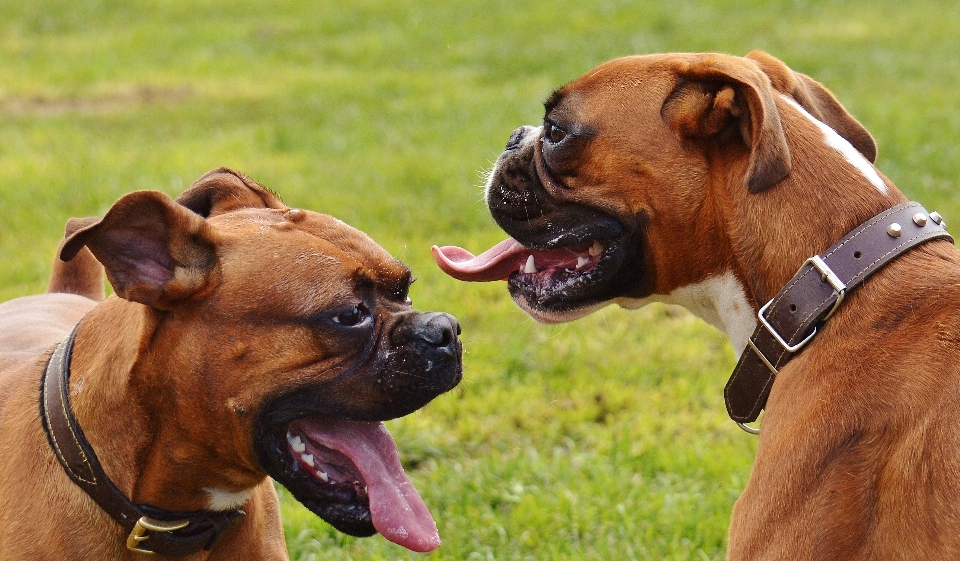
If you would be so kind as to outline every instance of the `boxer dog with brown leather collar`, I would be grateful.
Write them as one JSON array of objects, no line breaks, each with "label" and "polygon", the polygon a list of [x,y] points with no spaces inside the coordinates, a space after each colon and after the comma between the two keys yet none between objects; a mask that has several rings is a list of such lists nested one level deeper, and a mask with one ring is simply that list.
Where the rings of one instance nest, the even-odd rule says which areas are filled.
[{"label": "boxer dog with brown leather collar", "polygon": [[[175,200],[157,191],[139,191],[122,197],[102,218],[70,220],[47,294],[17,298],[0,305],[0,560],[80,560],[147,559],[145,553],[190,560],[287,560],[273,476],[312,512],[347,534],[367,537],[379,531],[385,538],[415,551],[430,551],[440,544],[435,522],[401,466],[396,445],[381,422],[413,412],[458,383],[462,373],[460,329],[452,315],[413,311],[408,295],[412,273],[365,234],[332,217],[285,206],[277,196],[239,173],[220,168],[206,175]],[[116,294],[104,300],[103,268]]]},{"label": "boxer dog with brown leather collar", "polygon": [[517,128],[489,176],[485,195],[491,214],[511,237],[478,257],[459,247],[434,247],[436,262],[451,276],[466,281],[506,280],[515,302],[536,320],[549,323],[574,320],[611,303],[632,309],[653,301],[681,304],[727,334],[741,360],[725,391],[729,414],[740,423],[752,422],[765,406],[757,457],[745,490],[733,508],[728,551],[730,559],[960,559],[960,336],[960,257],[939,216],[911,203],[872,164],[877,153],[873,138],[822,85],[761,51],[742,58],[718,54],[673,54],[625,57],[603,64],[549,96],[542,126]]}]

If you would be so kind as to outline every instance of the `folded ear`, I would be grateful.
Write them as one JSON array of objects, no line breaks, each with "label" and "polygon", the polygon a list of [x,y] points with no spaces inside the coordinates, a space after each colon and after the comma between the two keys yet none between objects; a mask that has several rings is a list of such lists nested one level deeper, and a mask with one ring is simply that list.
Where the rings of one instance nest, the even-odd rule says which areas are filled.
[{"label": "folded ear", "polygon": [[[67,293],[81,295],[96,301],[102,301],[104,297],[104,268],[90,251],[84,247],[80,247],[71,260],[67,261],[60,259],[60,251],[54,260],[51,274],[47,289],[47,293]],[[71,218],[66,222],[64,238],[61,242],[61,249],[75,232],[96,222],[100,218],[90,217],[88,218]]]},{"label": "folded ear", "polygon": [[792,70],[780,60],[762,51],[753,51],[745,56],[760,67],[769,78],[772,86],[776,91],[791,97],[812,115],[832,128],[852,145],[872,163],[876,161],[877,149],[875,141],[866,128],[853,117],[825,87],[808,76]]},{"label": "folded ear", "polygon": [[222,167],[206,173],[189,188],[176,198],[177,202],[203,217],[208,217],[243,208],[286,208],[279,197],[241,173]]},{"label": "folded ear", "polygon": [[168,309],[176,302],[200,293],[210,285],[217,263],[213,232],[203,219],[163,193],[152,191],[139,191],[127,195],[118,200],[102,219],[86,219],[71,225],[75,229],[66,237],[60,256],[63,261],[70,261],[85,245],[104,267],[108,278],[118,296],[159,309]]},{"label": "folded ear", "polygon": [[754,65],[737,58],[720,55],[706,55],[694,61],[681,63],[676,70],[680,81],[661,107],[661,117],[679,134],[687,137],[727,142],[733,140],[742,141],[751,152],[744,181],[750,193],[758,193],[778,183],[788,175],[792,167],[791,156],[768,77]]}]

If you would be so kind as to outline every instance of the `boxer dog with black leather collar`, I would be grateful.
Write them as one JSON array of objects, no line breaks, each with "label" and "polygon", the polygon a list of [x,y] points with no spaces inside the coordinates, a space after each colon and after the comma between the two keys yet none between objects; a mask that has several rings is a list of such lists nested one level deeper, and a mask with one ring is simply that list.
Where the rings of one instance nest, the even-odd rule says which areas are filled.
[{"label": "boxer dog with black leather collar", "polygon": [[[728,409],[737,421],[751,421],[766,403],[757,456],[748,484],[733,508],[728,551],[729,559],[960,559],[960,366],[960,256],[935,213],[903,204],[907,199],[872,164],[877,152],[873,138],[823,86],[765,53],[755,51],[744,58],[718,54],[672,54],[625,57],[601,65],[548,97],[543,126],[517,128],[490,174],[485,195],[493,218],[511,237],[478,257],[459,247],[433,248],[438,263],[448,274],[467,282],[505,279],[517,304],[539,322],[569,322],[611,303],[632,309],[653,301],[681,304],[725,333],[747,367],[727,384]],[[821,299],[810,302],[774,298],[782,288],[800,282]],[[870,228],[852,242],[833,245],[862,225]],[[868,255],[883,267],[854,271]],[[790,320],[789,315],[802,312],[811,321]]]},{"label": "boxer dog with black leather collar", "polygon": [[[396,445],[381,422],[413,412],[458,383],[462,370],[459,325],[449,314],[415,312],[407,295],[412,273],[366,235],[330,216],[288,207],[275,195],[241,174],[220,168],[204,176],[175,200],[159,192],[141,191],[123,196],[103,218],[71,220],[47,293],[0,303],[0,560],[145,560],[145,554],[192,560],[287,560],[273,476],[308,508],[341,531],[358,537],[380,532],[387,539],[419,552],[439,546],[436,524],[400,464]],[[117,294],[104,300],[103,269]]]}]

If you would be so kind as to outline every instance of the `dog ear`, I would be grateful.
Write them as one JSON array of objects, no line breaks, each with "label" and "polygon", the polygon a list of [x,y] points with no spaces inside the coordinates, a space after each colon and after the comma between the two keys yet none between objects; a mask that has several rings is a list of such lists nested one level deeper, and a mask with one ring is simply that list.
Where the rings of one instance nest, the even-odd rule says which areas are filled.
[{"label": "dog ear", "polygon": [[661,117],[679,134],[687,137],[704,139],[711,138],[725,139],[724,134],[737,133],[750,150],[750,158],[744,180],[750,193],[759,193],[781,181],[789,174],[792,166],[791,157],[768,77],[756,67],[721,55],[709,55],[695,61],[681,63],[677,71],[680,81],[665,101],[661,109]]},{"label": "dog ear", "polygon": [[177,202],[205,218],[243,208],[270,208],[281,209],[286,208],[279,197],[241,173],[222,167],[204,174],[189,188],[176,198]]},{"label": "dog ear", "polygon": [[168,309],[176,302],[200,292],[209,285],[217,263],[212,230],[201,217],[180,205],[163,193],[152,191],[139,191],[127,195],[118,200],[102,219],[82,219],[71,224],[60,254],[61,260],[70,261],[85,245],[104,266],[108,278],[118,296],[159,309]]},{"label": "dog ear", "polygon": [[[80,295],[99,302],[104,300],[104,267],[86,247],[80,247],[77,253],[68,261],[61,260],[59,250],[54,260],[47,291],[49,293],[67,293]],[[61,242],[60,249],[75,232],[92,224],[99,220],[96,216],[86,218],[72,218],[67,221],[65,228],[64,238]]]},{"label": "dog ear", "polygon": [[762,51],[752,51],[745,57],[756,63],[769,78],[774,89],[792,98],[813,116],[833,129],[851,144],[872,163],[876,161],[877,147],[874,139],[864,126],[848,113],[831,92],[822,85],[808,76],[792,70],[780,60]]}]

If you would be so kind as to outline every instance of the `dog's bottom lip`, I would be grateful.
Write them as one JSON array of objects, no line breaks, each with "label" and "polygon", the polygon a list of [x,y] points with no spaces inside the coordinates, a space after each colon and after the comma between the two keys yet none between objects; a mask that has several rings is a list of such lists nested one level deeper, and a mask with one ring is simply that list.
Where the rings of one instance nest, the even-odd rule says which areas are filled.
[{"label": "dog's bottom lip", "polygon": [[[534,267],[512,273],[507,280],[510,293],[524,309],[532,312],[541,311],[548,312],[543,319],[547,319],[553,314],[565,315],[579,309],[592,309],[604,300],[603,289],[606,281],[618,267],[624,244],[619,240],[598,240],[568,247],[577,258],[579,266],[570,267],[568,263],[554,263],[547,261],[537,264],[536,252],[532,253]],[[581,252],[588,247],[586,258]],[[541,314],[531,314],[539,319]]]}]

